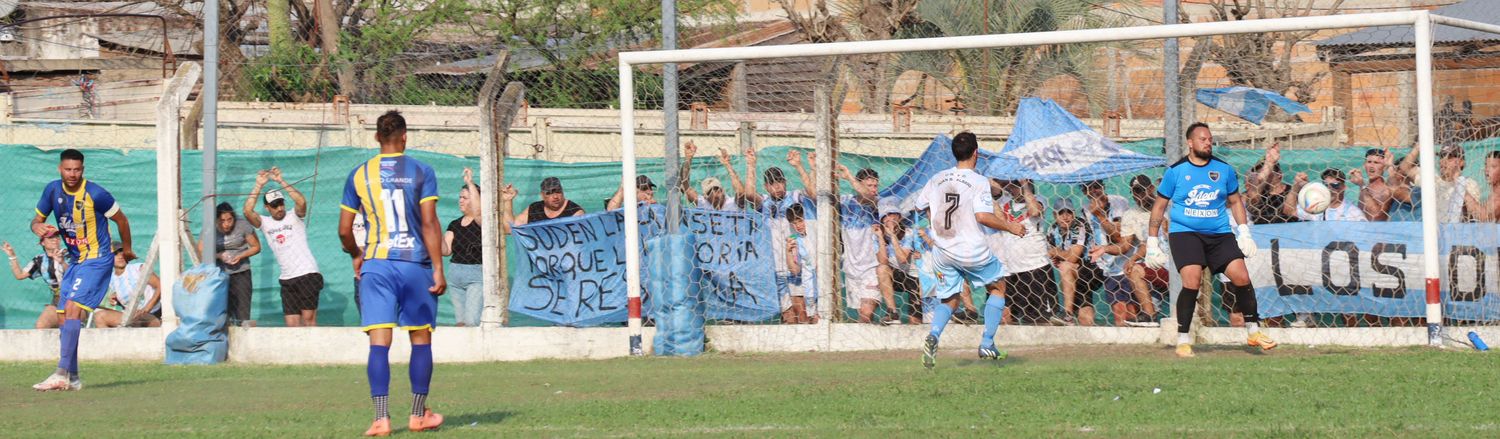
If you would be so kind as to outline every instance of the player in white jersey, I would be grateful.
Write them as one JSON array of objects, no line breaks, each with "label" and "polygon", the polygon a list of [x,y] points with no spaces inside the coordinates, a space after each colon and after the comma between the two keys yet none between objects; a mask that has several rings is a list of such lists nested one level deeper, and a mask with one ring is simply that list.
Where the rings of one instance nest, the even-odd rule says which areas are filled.
[{"label": "player in white jersey", "polygon": [[968,282],[975,290],[988,289],[983,315],[985,328],[979,349],[980,359],[1002,359],[1002,355],[995,346],[994,338],[1002,319],[1005,304],[1004,267],[986,244],[984,227],[1020,235],[1025,233],[1024,227],[995,213],[989,180],[976,172],[978,143],[976,136],[968,131],[955,136],[952,142],[953,154],[958,163],[955,167],[938,173],[929,180],[918,195],[917,208],[927,208],[931,224],[930,234],[935,244],[931,254],[938,280],[933,299],[942,303],[927,307],[933,312],[931,331],[924,341],[923,365],[929,369],[934,367],[939,338],[957,306],[964,282]]}]

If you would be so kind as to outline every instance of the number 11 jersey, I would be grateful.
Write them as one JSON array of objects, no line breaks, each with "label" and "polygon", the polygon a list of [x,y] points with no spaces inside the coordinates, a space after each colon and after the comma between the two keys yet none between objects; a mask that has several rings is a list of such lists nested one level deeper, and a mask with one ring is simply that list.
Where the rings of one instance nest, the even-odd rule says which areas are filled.
[{"label": "number 11 jersey", "polygon": [[978,212],[994,212],[994,204],[990,194],[989,180],[971,169],[951,168],[940,172],[931,178],[922,189],[917,200],[917,208],[928,208],[931,221],[930,233],[941,261],[963,266],[977,266],[995,258],[986,244],[985,226],[980,225],[975,216]]},{"label": "number 11 jersey", "polygon": [[421,228],[421,203],[438,200],[435,172],[429,165],[403,154],[380,154],[359,166],[351,173],[346,183],[341,208],[357,215],[362,214],[365,220],[365,236],[355,236],[356,241],[365,241],[364,260],[380,259],[403,261],[427,265],[433,263],[424,244]]}]

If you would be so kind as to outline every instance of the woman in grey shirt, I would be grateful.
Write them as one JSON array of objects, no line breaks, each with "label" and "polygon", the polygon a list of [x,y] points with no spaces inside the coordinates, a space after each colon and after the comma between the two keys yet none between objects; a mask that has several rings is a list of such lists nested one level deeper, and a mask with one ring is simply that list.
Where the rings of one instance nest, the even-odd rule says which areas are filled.
[{"label": "woman in grey shirt", "polygon": [[228,310],[230,325],[255,326],[254,321],[250,319],[251,302],[253,287],[249,258],[261,252],[261,245],[253,230],[247,222],[237,217],[232,206],[228,202],[217,205],[216,240],[216,263],[228,276]]}]

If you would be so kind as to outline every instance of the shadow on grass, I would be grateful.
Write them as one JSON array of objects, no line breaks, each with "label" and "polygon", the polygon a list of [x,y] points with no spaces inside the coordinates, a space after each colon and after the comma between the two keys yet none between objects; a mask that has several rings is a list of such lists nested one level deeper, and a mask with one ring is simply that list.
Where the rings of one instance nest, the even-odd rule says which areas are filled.
[{"label": "shadow on grass", "polygon": [[507,419],[514,416],[516,413],[509,411],[494,411],[482,413],[471,413],[454,415],[446,418],[444,424],[444,428],[458,428],[467,427],[473,425],[478,426],[496,424],[501,424]]},{"label": "shadow on grass", "polygon": [[159,382],[158,380],[153,380],[133,379],[131,380],[120,380],[96,384],[91,384],[87,385],[86,389],[97,389],[129,386]]}]

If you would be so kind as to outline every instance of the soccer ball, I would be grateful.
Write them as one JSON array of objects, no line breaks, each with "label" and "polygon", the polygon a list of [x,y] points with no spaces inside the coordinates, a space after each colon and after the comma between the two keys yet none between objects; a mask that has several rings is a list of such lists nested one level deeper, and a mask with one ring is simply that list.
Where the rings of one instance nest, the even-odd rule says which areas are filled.
[{"label": "soccer ball", "polygon": [[1319,214],[1324,212],[1329,206],[1331,199],[1331,192],[1324,184],[1315,182],[1305,185],[1299,193],[1298,198],[1300,209],[1310,214]]}]

